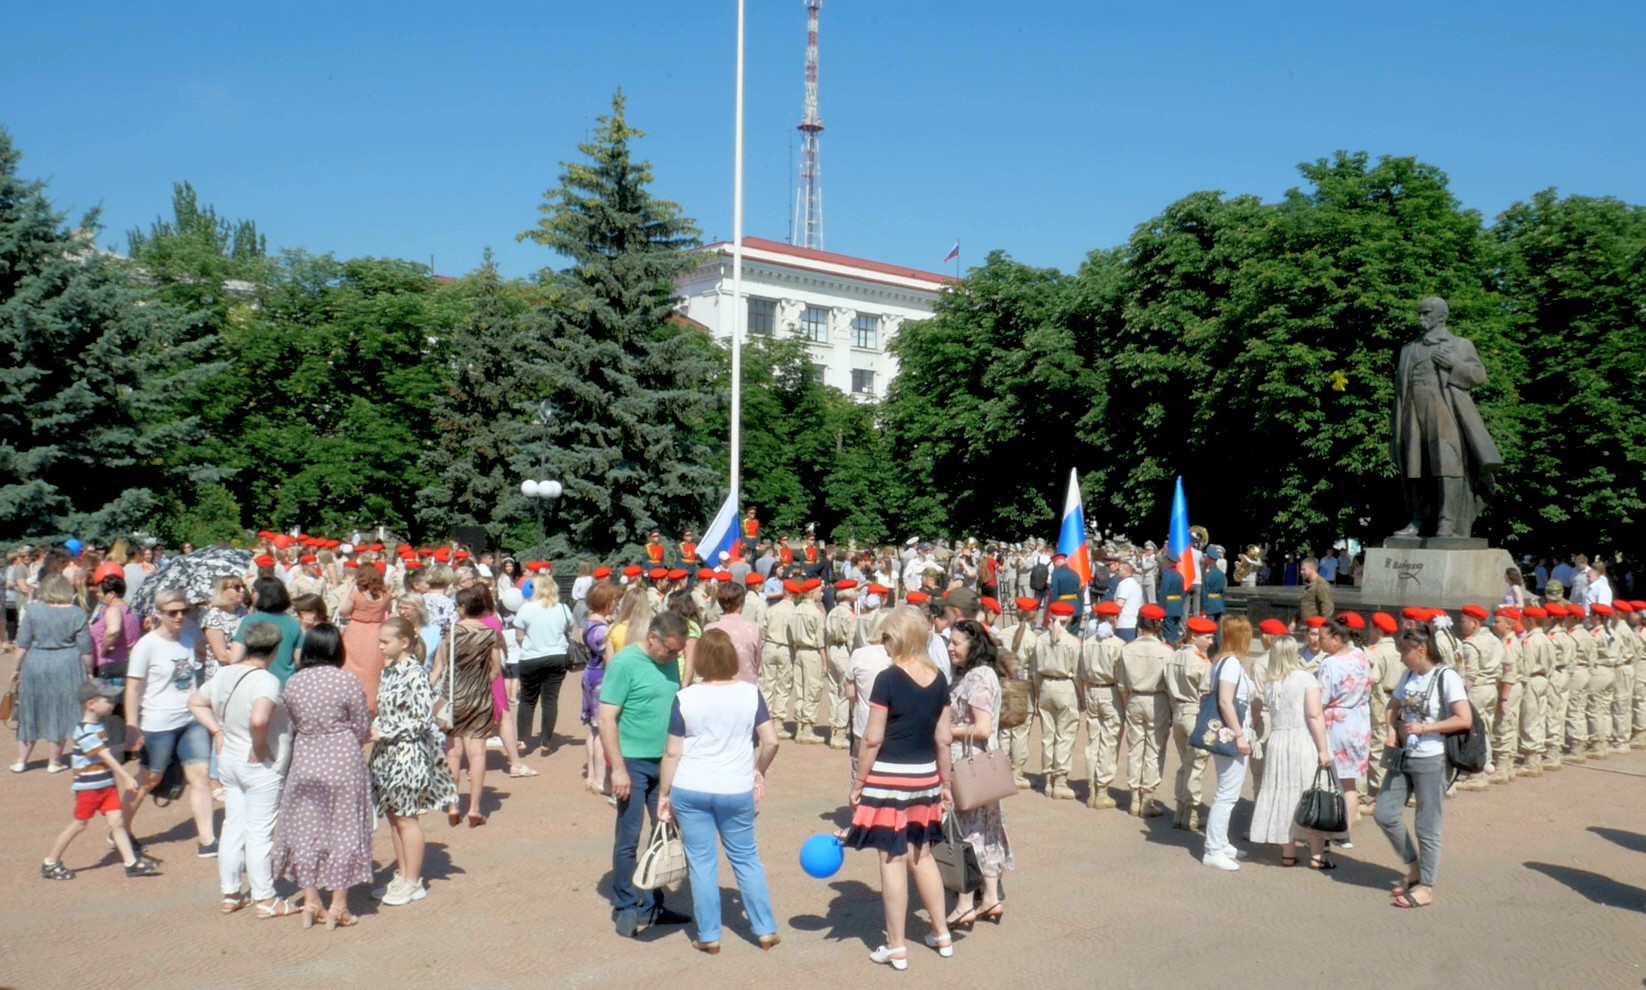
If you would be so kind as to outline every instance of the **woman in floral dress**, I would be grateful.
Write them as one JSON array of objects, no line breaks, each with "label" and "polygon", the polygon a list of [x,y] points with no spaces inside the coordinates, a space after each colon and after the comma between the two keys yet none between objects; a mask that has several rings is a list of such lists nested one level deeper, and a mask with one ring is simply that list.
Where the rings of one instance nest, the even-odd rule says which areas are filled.
[{"label": "woman in floral dress", "polygon": [[[1347,821],[1351,828],[1357,817],[1359,804],[1355,781],[1365,776],[1369,765],[1371,731],[1370,720],[1371,672],[1368,660],[1353,640],[1352,628],[1344,615],[1331,619],[1319,629],[1322,657],[1317,673],[1321,686],[1321,699],[1329,746],[1332,751],[1335,771],[1344,789]],[[1339,842],[1345,848],[1353,848],[1346,831]]]},{"label": "woman in floral dress", "polygon": [[[999,723],[1002,697],[1001,679],[1004,675],[993,641],[979,623],[964,619],[953,626],[948,648],[956,680],[950,693],[953,740],[950,745],[951,766],[971,752],[998,748],[996,729]],[[999,800],[975,809],[955,812],[961,831],[977,855],[983,879],[979,902],[963,897],[948,918],[949,927],[967,928],[979,920],[999,921],[1004,911],[999,899],[999,881],[1003,871],[1014,867]]]}]

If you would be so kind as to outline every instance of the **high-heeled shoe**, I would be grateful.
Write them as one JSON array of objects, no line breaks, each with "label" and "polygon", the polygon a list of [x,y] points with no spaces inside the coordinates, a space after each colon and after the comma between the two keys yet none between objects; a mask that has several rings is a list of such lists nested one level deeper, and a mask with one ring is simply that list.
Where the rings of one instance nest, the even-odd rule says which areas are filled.
[{"label": "high-heeled shoe", "polygon": [[924,938],[925,945],[936,950],[940,957],[947,958],[953,957],[954,951],[952,940],[952,935],[948,934],[943,935],[927,934]]},{"label": "high-heeled shoe", "polygon": [[462,816],[458,808],[454,805],[448,809],[447,814],[449,825],[451,827],[456,827],[462,822]]},{"label": "high-heeled shoe", "polygon": [[312,928],[315,924],[319,913],[319,908],[306,904],[300,908],[303,917],[302,926],[305,930]]},{"label": "high-heeled shoe", "polygon": [[978,914],[976,920],[991,922],[997,926],[1001,925],[1004,914],[1004,904],[997,903],[992,907],[982,911]]},{"label": "high-heeled shoe", "polygon": [[471,829],[483,826],[487,823],[487,816],[479,815],[472,813],[468,815],[468,824]]},{"label": "high-heeled shoe", "polygon": [[779,934],[774,933],[772,934],[759,936],[757,940],[760,949],[764,951],[768,951],[782,942],[781,938]]},{"label": "high-heeled shoe", "polygon": [[871,961],[878,964],[889,964],[895,971],[906,971],[908,967],[906,947],[890,948],[883,945],[869,953]]},{"label": "high-heeled shoe", "polygon": [[328,931],[340,928],[352,927],[358,924],[358,918],[346,910],[341,911],[327,911],[326,926]]},{"label": "high-heeled shoe", "polygon": [[973,908],[953,918],[947,919],[947,925],[950,930],[970,930],[981,917],[978,908]]},{"label": "high-heeled shoe", "polygon": [[693,940],[690,943],[692,948],[711,956],[719,954],[722,945],[718,941],[705,943]]}]

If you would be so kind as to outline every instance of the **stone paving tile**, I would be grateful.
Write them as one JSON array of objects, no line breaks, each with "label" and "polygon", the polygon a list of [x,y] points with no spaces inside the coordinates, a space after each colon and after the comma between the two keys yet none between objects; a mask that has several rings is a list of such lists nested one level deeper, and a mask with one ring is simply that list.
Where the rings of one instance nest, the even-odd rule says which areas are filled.
[{"label": "stone paving tile", "polygon": [[[43,774],[43,753],[25,775],[0,774],[0,874],[8,879],[0,922],[0,987],[49,988],[129,983],[158,990],[324,986],[697,987],[889,985],[904,975],[869,964],[866,952],[881,941],[877,871],[869,854],[849,854],[842,872],[826,882],[805,877],[795,859],[802,840],[830,827],[844,798],[848,762],[842,752],[785,744],[757,828],[785,942],[761,954],[740,915],[729,866],[721,868],[727,924],[723,954],[710,959],[689,950],[687,929],[661,929],[624,941],[614,936],[601,893],[609,867],[612,810],[579,787],[580,745],[529,758],[543,776],[509,780],[494,752],[490,824],[475,831],[428,817],[430,897],[406,908],[380,908],[358,887],[350,901],[362,924],[345,932],[302,931],[297,918],[257,921],[249,910],[226,918],[217,913],[216,863],[195,858],[185,807],[146,808],[138,824],[166,875],[127,881],[95,826],[66,855],[78,879],[54,884],[38,879],[37,864],[71,810],[66,777]],[[1199,837],[1171,830],[1168,817],[1147,821],[1024,792],[1004,806],[1018,868],[1008,875],[1005,923],[963,934],[951,961],[914,946],[909,977],[986,986],[1057,980],[1068,986],[1304,987],[1385,983],[1403,987],[1640,987],[1646,966],[1646,827],[1639,823],[1646,787],[1646,753],[1633,753],[1448,801],[1439,905],[1422,911],[1392,910],[1385,892],[1399,870],[1386,841],[1367,817],[1331,875],[1280,869],[1273,847],[1259,847],[1239,873],[1212,872],[1198,864]],[[379,865],[393,862],[389,837],[380,827],[373,843]],[[575,692],[566,692],[560,726],[576,728]],[[1239,842],[1249,810],[1250,783],[1232,831]],[[912,946],[928,929],[917,919],[909,925]],[[689,911],[685,892],[673,892],[670,904]]]}]

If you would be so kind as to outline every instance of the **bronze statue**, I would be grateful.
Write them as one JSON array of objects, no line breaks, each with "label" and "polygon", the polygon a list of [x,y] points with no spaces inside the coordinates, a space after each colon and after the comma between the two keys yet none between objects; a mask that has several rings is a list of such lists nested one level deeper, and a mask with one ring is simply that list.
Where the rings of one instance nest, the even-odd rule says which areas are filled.
[{"label": "bronze statue", "polygon": [[1452,334],[1446,324],[1449,308],[1444,299],[1429,297],[1419,305],[1419,319],[1424,332],[1401,349],[1397,365],[1393,411],[1391,453],[1404,483],[1411,521],[1396,537],[1434,536],[1444,538],[1469,538],[1477,514],[1494,485],[1494,473],[1503,462],[1469,392],[1486,381],[1486,371],[1472,342]]}]

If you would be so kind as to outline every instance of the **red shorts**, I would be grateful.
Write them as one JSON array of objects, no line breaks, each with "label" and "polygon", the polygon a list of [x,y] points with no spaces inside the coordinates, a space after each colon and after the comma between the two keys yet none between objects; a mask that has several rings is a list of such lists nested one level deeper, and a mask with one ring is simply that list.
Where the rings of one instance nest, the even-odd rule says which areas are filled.
[{"label": "red shorts", "polygon": [[75,800],[74,818],[79,821],[89,821],[98,814],[107,814],[122,811],[122,804],[118,788],[114,786],[74,792]]}]

